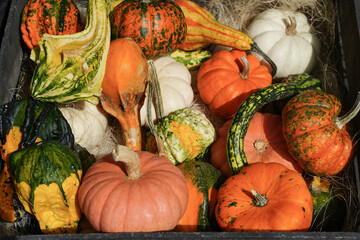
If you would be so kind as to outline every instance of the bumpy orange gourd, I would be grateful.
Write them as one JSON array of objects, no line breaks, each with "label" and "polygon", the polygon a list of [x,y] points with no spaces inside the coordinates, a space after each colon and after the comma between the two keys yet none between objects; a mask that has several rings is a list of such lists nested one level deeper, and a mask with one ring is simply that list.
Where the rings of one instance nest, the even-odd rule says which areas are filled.
[{"label": "bumpy orange gourd", "polygon": [[80,31],[83,27],[80,22],[80,13],[76,6],[72,0],[29,0],[23,10],[21,17],[21,24],[20,28],[22,33],[22,37],[27,46],[31,49],[35,47],[39,47],[38,43],[44,34],[59,35],[72,34]]},{"label": "bumpy orange gourd", "polygon": [[[289,169],[302,173],[303,170],[294,158],[290,155],[284,138],[282,134],[281,120],[281,116],[276,114],[256,112],[250,122],[244,141],[244,150],[249,164],[256,162],[275,162],[280,163]],[[210,149],[211,155],[211,164],[220,170],[226,177],[230,177],[232,175],[229,168],[226,154],[227,134],[231,124],[232,119],[230,119],[217,129],[217,140],[212,144]]]},{"label": "bumpy orange gourd", "polygon": [[352,158],[353,154],[353,147],[352,138],[347,130],[346,125],[357,114],[360,109],[360,94],[353,108],[346,114],[340,117],[341,103],[339,99],[332,95],[320,90],[313,90],[299,94],[288,101],[284,107],[282,113],[283,120],[282,125],[283,132],[289,151],[293,156],[305,170],[316,175],[335,175],[345,168]]},{"label": "bumpy orange gourd", "polygon": [[313,208],[312,197],[306,183],[301,174],[288,169],[284,166],[278,163],[263,163],[259,162],[248,165],[242,168],[239,173],[227,179],[218,191],[217,200],[217,205],[215,211],[217,221],[222,230],[227,231],[307,231],[311,224],[313,212]]},{"label": "bumpy orange gourd", "polygon": [[187,28],[185,17],[179,6],[170,0],[125,0],[116,6],[110,14],[111,30],[112,39],[128,37],[137,42],[142,49],[145,55],[149,59],[156,59],[176,50],[181,43],[185,40]]},{"label": "bumpy orange gourd", "polygon": [[141,100],[143,99],[148,71],[148,65],[147,60],[138,44],[131,39],[123,38],[119,38],[110,42],[110,48],[108,54],[105,75],[102,84],[102,95],[100,99],[101,104],[105,111],[115,117],[119,122],[122,128],[124,134],[126,146],[127,146],[134,150],[141,150],[141,130],[139,117],[141,105]]},{"label": "bumpy orange gourd", "polygon": [[238,108],[245,99],[258,89],[269,86],[272,82],[272,78],[266,66],[262,65],[254,55],[250,54],[247,55],[245,51],[235,50],[228,51],[226,50],[221,50],[212,55],[211,58],[204,62],[199,69],[197,77],[197,87],[201,98],[205,103],[209,105],[210,110],[217,116],[226,119],[231,118],[236,112]]},{"label": "bumpy orange gourd", "polygon": [[93,164],[87,171],[78,192],[79,202],[82,211],[92,226],[96,231],[107,232],[144,232],[165,231],[172,230],[185,212],[188,201],[188,191],[184,176],[181,171],[166,158],[144,151],[134,151],[124,146],[119,145],[114,149],[113,154],[105,157],[101,160]]}]

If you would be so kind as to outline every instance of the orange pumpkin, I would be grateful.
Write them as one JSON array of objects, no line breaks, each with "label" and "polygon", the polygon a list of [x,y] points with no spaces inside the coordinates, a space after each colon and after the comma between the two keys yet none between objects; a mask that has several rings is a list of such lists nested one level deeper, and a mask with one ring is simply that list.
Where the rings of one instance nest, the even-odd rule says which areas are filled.
[{"label": "orange pumpkin", "polygon": [[[256,162],[277,162],[282,164],[289,169],[301,173],[303,170],[294,158],[289,154],[286,143],[282,133],[281,120],[281,116],[269,113],[256,112],[250,122],[249,127],[244,140],[244,150],[249,164]],[[217,131],[217,140],[212,144],[210,149],[211,155],[211,163],[222,172],[224,176],[229,177],[232,175],[228,165],[226,152],[227,134],[232,120],[230,119],[221,126]]]},{"label": "orange pumpkin", "polygon": [[263,163],[259,162],[248,165],[242,168],[239,173],[227,179],[223,185],[219,189],[217,197],[217,205],[215,211],[217,221],[222,230],[227,231],[307,231],[311,225],[313,209],[312,197],[306,183],[300,173],[290,170],[278,163]]},{"label": "orange pumpkin", "polygon": [[78,194],[79,204],[83,213],[94,229],[94,230],[104,232],[142,232],[165,231],[172,230],[185,212],[188,201],[188,191],[184,176],[181,171],[166,158],[144,151],[134,151],[124,146],[118,145],[114,150],[112,155],[108,155],[99,161],[93,164],[87,171],[78,190]]},{"label": "orange pumpkin", "polygon": [[126,146],[127,146],[134,150],[141,150],[141,130],[139,117],[143,99],[148,71],[148,65],[147,60],[141,49],[137,43],[130,39],[124,38],[119,38],[110,42],[110,46],[107,59],[105,75],[102,84],[102,95],[100,99],[101,104],[105,111],[115,117],[119,122],[123,130]]},{"label": "orange pumpkin", "polygon": [[259,60],[254,55],[248,54],[244,51],[234,49],[230,51],[225,50],[221,50],[212,55],[211,57],[200,66],[197,77],[197,87],[201,98],[205,103],[209,105],[210,110],[217,116],[226,119],[232,118],[243,101],[258,89],[269,86],[272,82],[272,77],[267,67],[260,64]]}]

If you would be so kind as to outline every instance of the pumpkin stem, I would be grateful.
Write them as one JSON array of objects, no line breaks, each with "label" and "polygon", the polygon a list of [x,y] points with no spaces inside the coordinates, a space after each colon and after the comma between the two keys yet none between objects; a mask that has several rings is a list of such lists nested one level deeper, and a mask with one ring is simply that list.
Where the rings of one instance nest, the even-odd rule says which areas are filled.
[{"label": "pumpkin stem", "polygon": [[256,207],[261,207],[265,206],[268,202],[269,201],[266,197],[266,195],[262,195],[260,194],[255,190],[251,189],[251,193],[252,193],[255,199],[254,198],[253,202]]},{"label": "pumpkin stem", "polygon": [[357,98],[354,105],[352,107],[346,114],[341,117],[336,118],[335,123],[338,128],[341,129],[349,122],[355,117],[360,110],[360,92],[358,92]]},{"label": "pumpkin stem", "polygon": [[267,149],[267,145],[265,141],[261,139],[259,139],[254,142],[254,147],[257,153],[260,154],[266,150]]},{"label": "pumpkin stem", "polygon": [[295,36],[297,33],[296,29],[297,25],[296,18],[293,16],[289,16],[289,22],[287,22],[287,26],[285,31],[286,35],[293,36]]},{"label": "pumpkin stem", "polygon": [[247,56],[242,56],[240,60],[241,60],[243,67],[242,71],[239,73],[240,77],[244,80],[247,80],[249,76],[249,63],[246,57]]},{"label": "pumpkin stem", "polygon": [[113,159],[117,162],[119,161],[124,163],[125,165],[127,175],[127,179],[134,180],[140,178],[141,174],[141,162],[139,157],[137,153],[129,148],[125,146],[121,145],[118,145],[113,149],[112,154]]}]

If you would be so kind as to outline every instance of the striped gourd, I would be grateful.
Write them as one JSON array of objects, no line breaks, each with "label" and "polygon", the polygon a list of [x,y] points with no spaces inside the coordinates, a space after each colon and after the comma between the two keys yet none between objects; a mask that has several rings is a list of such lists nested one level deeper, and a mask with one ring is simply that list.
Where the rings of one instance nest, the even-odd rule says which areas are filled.
[{"label": "striped gourd", "polygon": [[266,104],[272,102],[296,95],[302,92],[315,89],[321,89],[321,81],[305,73],[301,74],[288,76],[287,82],[273,84],[269,86],[258,90],[251,95],[241,104],[233,118],[231,125],[228,132],[226,149],[228,164],[233,175],[238,173],[243,166],[247,165],[247,158],[244,151],[244,139],[250,122],[255,113]]},{"label": "striped gourd", "polygon": [[101,86],[105,71],[106,62],[111,38],[110,25],[108,15],[109,8],[107,0],[89,0],[87,19],[87,24],[84,30],[75,34],[63,35],[53,35],[45,34],[39,44],[40,49],[39,58],[39,62],[32,79],[30,88],[32,96],[36,99],[43,101],[63,103],[72,102],[83,100],[96,104],[101,93]]},{"label": "striped gourd", "polygon": [[272,67],[272,75],[275,76],[277,68],[275,64],[258,46],[250,36],[243,32],[222,24],[216,20],[214,16],[204,8],[189,0],[176,0],[175,3],[179,5],[185,16],[187,27],[187,32],[185,40],[178,48],[185,51],[191,51],[200,49],[212,44],[216,44],[242,50],[248,50],[256,53],[263,57]]}]

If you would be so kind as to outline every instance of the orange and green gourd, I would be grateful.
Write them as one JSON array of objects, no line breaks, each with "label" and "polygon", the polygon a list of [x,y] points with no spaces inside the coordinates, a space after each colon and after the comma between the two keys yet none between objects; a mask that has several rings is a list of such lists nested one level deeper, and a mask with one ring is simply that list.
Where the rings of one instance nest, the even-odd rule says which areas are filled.
[{"label": "orange and green gourd", "polygon": [[216,203],[216,196],[220,185],[224,182],[224,178],[219,170],[207,162],[201,161],[191,161],[182,163],[176,166],[181,170],[185,177],[189,192],[189,201],[185,213],[176,226],[175,231],[184,232],[213,231],[218,230],[214,211]]},{"label": "orange and green gourd", "polygon": [[65,145],[53,140],[39,142],[28,147],[17,151],[10,155],[9,160],[12,178],[15,190],[26,211],[33,214],[39,222],[41,231],[48,234],[57,233],[75,233],[81,216],[81,212],[77,200],[77,191],[80,185],[82,173],[82,169],[80,161],[76,154],[70,148]]},{"label": "orange and green gourd", "polygon": [[20,28],[22,33],[22,37],[29,49],[33,49],[35,47],[39,47],[38,43],[41,39],[41,38],[45,33],[53,35],[59,35],[72,34],[81,31],[83,27],[80,22],[80,15],[77,7],[72,0],[29,0],[23,10],[21,17],[21,24]]},{"label": "orange and green gourd", "polygon": [[128,37],[134,40],[141,48],[148,59],[155,59],[175,51],[178,47],[185,39],[187,28],[185,17],[181,9],[173,1],[167,0],[125,0],[116,6],[110,14],[111,30],[112,39]]},{"label": "orange and green gourd", "polygon": [[313,90],[304,92],[295,96],[287,102],[282,111],[282,130],[290,153],[299,163],[302,168],[308,172],[319,176],[332,175],[336,175],[345,168],[352,159],[354,151],[352,138],[349,133],[346,126],[357,114],[360,109],[360,93],[355,104],[346,114],[339,116],[341,111],[342,106],[340,100],[333,95],[320,90]]}]

